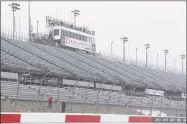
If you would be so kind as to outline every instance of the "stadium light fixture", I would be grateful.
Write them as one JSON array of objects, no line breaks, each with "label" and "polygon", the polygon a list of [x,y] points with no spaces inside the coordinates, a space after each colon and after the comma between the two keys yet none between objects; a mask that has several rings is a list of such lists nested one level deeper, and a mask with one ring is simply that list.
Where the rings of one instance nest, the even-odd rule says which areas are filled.
[{"label": "stadium light fixture", "polygon": [[20,10],[19,6],[20,8],[20,4],[14,3],[8,5],[11,6],[13,14],[13,39],[15,36],[15,19],[14,12],[16,12],[16,10]]},{"label": "stadium light fixture", "polygon": [[125,62],[125,43],[128,42],[128,38],[126,37],[122,37],[120,38],[123,42],[123,62]]},{"label": "stadium light fixture", "polygon": [[165,49],[161,51],[164,51],[165,57],[165,72],[167,68],[167,61],[166,56],[169,52],[169,50]]},{"label": "stadium light fixture", "polygon": [[76,26],[76,18],[79,14],[80,16],[80,11],[75,9],[71,11],[73,13],[74,17],[74,26]]},{"label": "stadium light fixture", "polygon": [[182,75],[183,73],[183,60],[185,57],[185,55],[183,54],[178,56],[182,57],[181,58],[182,70]]},{"label": "stadium light fixture", "polygon": [[148,53],[147,52],[150,47],[150,44],[146,44],[142,45],[145,46],[146,52],[146,65],[147,67],[148,59]]}]

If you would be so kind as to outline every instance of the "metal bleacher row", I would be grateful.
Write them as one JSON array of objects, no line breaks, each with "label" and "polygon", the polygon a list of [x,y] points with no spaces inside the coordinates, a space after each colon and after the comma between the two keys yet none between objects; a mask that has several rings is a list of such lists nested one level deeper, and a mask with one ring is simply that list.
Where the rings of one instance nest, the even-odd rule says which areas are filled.
[{"label": "metal bleacher row", "polygon": [[[17,104],[17,107],[21,107],[23,111],[27,111],[29,110],[33,112],[36,111],[41,111],[46,112],[44,111],[49,111],[51,110],[47,108],[47,102],[48,96],[52,96],[56,102],[54,102],[54,106],[53,112],[58,112],[61,110],[60,105],[61,101],[65,101],[68,103],[69,107],[68,107],[67,111],[72,112],[99,112],[97,111],[105,108],[107,111],[111,113],[111,107],[114,107],[113,112],[116,113],[128,114],[132,112],[135,113],[137,112],[131,108],[127,110],[127,106],[122,105],[129,104],[132,106],[142,106],[146,108],[147,107],[155,107],[159,108],[157,110],[167,108],[171,109],[178,108],[178,109],[183,111],[183,110],[185,106],[185,102],[183,101],[172,101],[170,105],[170,101],[166,99],[162,99],[162,97],[154,97],[153,104],[150,103],[152,97],[137,97],[133,96],[132,98],[129,96],[124,95],[126,94],[121,94],[120,101],[119,103],[119,96],[120,96],[119,92],[101,91],[98,95],[98,91],[91,89],[79,88],[75,88],[74,91],[71,87],[67,87],[63,88],[53,87],[41,86],[40,88],[40,93],[36,91],[38,91],[39,90],[39,86],[33,85],[29,85],[19,84],[19,86],[18,87],[18,82],[13,82],[1,81],[1,91],[2,95],[7,96],[8,96],[8,99],[14,100],[16,101],[11,103]],[[13,104],[12,106],[8,108],[4,107],[1,108],[5,111],[12,111],[12,110],[16,111],[16,107],[12,109],[14,105]],[[86,106],[82,106],[82,110],[76,110],[71,107],[75,106],[79,107],[82,103]],[[10,102],[6,102],[5,100],[1,100],[4,106],[8,104],[10,104]],[[96,101],[99,105],[99,109],[96,111],[95,109],[95,105]],[[106,110],[103,110],[98,113],[106,113],[106,111]],[[87,107],[87,110],[85,110],[85,107]],[[105,106],[106,107],[101,107],[101,106]],[[90,110],[88,111],[88,109],[92,109]],[[84,94],[87,93],[87,95]],[[18,89],[16,88],[19,87]],[[74,92],[73,94],[71,93]],[[79,106],[76,105],[78,104]]]},{"label": "metal bleacher row", "polygon": [[[13,55],[13,60],[9,61],[5,59],[2,59],[2,63],[5,65],[12,64],[19,65],[23,68],[27,69],[30,65],[27,64],[20,60],[21,59],[34,65],[39,65],[43,68],[47,68],[51,72],[53,72],[60,75],[65,74],[70,77],[79,77],[77,78],[93,81],[117,83],[124,83],[136,86],[145,86],[149,88],[156,88],[164,90],[182,91],[184,94],[186,90],[185,84],[186,80],[184,75],[179,75],[166,72],[159,71],[143,67],[118,62],[114,62],[110,60],[104,59],[100,57],[86,54],[78,53],[71,51],[63,49],[48,46],[40,44],[20,42],[12,39],[2,38],[1,41],[2,56],[6,56],[7,53]],[[39,71],[37,66],[35,67],[32,66],[33,70]],[[15,57],[19,58],[16,61],[15,58]],[[11,63],[6,64],[7,61]],[[8,56],[7,59],[11,59]],[[15,60],[15,63],[11,61]]]},{"label": "metal bleacher row", "polygon": [[[77,78],[77,80],[84,80],[90,82],[99,82],[105,84],[107,81],[111,84],[121,84],[123,83],[140,87],[147,87],[151,89],[156,89],[168,91],[169,90],[186,92],[186,77],[183,75],[173,74],[175,73],[161,71],[139,66],[131,64],[128,64],[108,59],[101,56],[95,56],[71,51],[59,48],[33,43],[25,42],[21,42],[17,40],[1,37],[1,69],[18,69],[23,71],[28,70],[37,74],[49,72],[60,77],[60,76],[64,75],[69,78]],[[4,81],[6,82],[1,81],[1,91],[2,95],[7,96],[11,99],[18,99],[17,104],[22,105],[24,100],[25,106],[29,106],[29,108],[25,107],[25,110],[30,110],[28,109],[33,108],[32,111],[37,111],[40,107],[34,109],[32,106],[29,101],[37,101],[41,102],[47,100],[48,96],[51,96],[57,100],[56,104],[56,110],[53,111],[60,110],[60,101],[65,101],[69,103],[70,108],[71,112],[73,107],[82,102],[82,103],[87,104],[87,106],[97,103],[107,108],[97,113],[105,113],[105,111],[116,110],[114,113],[120,113],[119,111],[125,109],[124,105],[128,105],[129,102],[131,106],[137,106],[161,108],[177,108],[183,110],[186,105],[185,101],[171,101],[159,96],[154,96],[154,102],[150,103],[153,97],[143,97],[128,96],[120,93],[121,87],[115,86],[112,88],[117,90],[115,91],[101,91],[90,89],[74,87],[65,87],[63,88],[20,84],[18,86],[18,82]],[[87,111],[85,109],[85,105],[83,110],[78,110],[73,112]],[[87,112],[93,112],[94,109],[92,109]],[[1,100],[7,104],[6,100]],[[115,109],[110,109],[113,105]],[[126,110],[126,113],[131,113],[128,111]],[[101,110],[101,107],[96,110]],[[46,104],[46,102],[43,102],[42,104]],[[115,108],[116,104],[118,107]]]}]

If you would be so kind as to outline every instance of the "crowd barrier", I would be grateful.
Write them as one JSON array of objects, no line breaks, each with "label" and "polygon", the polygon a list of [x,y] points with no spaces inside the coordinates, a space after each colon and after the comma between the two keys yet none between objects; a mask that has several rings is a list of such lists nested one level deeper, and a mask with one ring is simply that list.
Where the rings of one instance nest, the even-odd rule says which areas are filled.
[{"label": "crowd barrier", "polygon": [[181,123],[186,123],[186,118],[184,117],[161,117],[133,115],[125,115],[105,114],[91,114],[71,113],[1,113],[1,123],[27,123],[31,124],[42,123],[47,123],[51,124],[60,123],[80,123],[89,124],[94,123],[94,124],[98,123],[102,123],[104,124],[108,123],[113,124],[122,123],[126,124],[126,123],[130,124],[131,123],[135,124],[136,123],[160,123],[160,124],[171,123],[176,124]]}]

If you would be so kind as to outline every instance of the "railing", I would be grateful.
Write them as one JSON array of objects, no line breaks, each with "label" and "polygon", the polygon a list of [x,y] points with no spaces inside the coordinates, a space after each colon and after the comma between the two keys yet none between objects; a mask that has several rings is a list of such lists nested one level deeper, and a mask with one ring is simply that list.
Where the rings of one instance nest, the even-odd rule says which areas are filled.
[{"label": "railing", "polygon": [[[5,37],[7,37],[11,39],[14,39],[19,40],[24,42],[28,42],[29,40],[28,35],[21,33],[15,32],[15,36],[13,38],[13,32],[9,30],[5,29],[7,28],[2,28],[1,31],[1,35]],[[123,62],[122,58],[121,56],[113,55],[109,54],[111,53],[105,53],[107,52],[98,51],[100,52],[95,54],[105,58],[111,59],[111,60]],[[38,33],[38,34],[36,33],[32,34],[34,39],[34,37],[39,39],[42,40],[40,39],[45,38],[47,39],[49,35],[50,34],[46,32],[44,33]],[[162,70],[160,71],[165,71],[165,68],[162,66],[158,65],[158,68],[155,64],[149,63],[148,67],[153,69]],[[175,71],[173,67],[168,67],[167,70],[167,72],[173,72],[171,73],[181,74],[181,71],[176,69],[175,68]],[[127,57],[126,63],[131,64],[132,64],[136,65],[136,61],[136,60],[130,57]],[[145,68],[145,62],[138,60],[137,63],[137,65],[141,66],[144,66]],[[186,70],[184,68],[184,74],[186,74]],[[31,38],[30,41],[35,40]]]},{"label": "railing", "polygon": [[[100,51],[99,50],[99,54],[101,57],[110,59],[114,61],[118,61],[123,62],[123,60],[121,56],[113,55],[112,55],[109,53],[104,52]],[[161,71],[165,71],[165,67],[163,66],[158,65],[158,67],[154,64],[153,63],[149,63],[147,66],[148,67],[152,69],[160,70]],[[175,73],[176,74],[180,74],[180,75],[182,74],[181,70],[175,69],[175,72],[173,67],[168,67],[167,70],[167,72]],[[126,63],[129,64],[137,65],[136,64],[136,60],[130,57],[127,57],[126,59]],[[141,66],[146,67],[146,63],[145,65],[145,62],[138,60],[137,63],[138,66]],[[184,68],[184,74],[186,74],[186,70]]]}]

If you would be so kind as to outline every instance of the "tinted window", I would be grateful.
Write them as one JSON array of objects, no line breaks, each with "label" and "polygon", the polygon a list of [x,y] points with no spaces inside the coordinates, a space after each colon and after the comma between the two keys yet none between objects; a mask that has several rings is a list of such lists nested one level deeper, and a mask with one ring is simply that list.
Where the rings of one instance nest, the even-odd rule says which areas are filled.
[{"label": "tinted window", "polygon": [[71,38],[74,38],[74,34],[75,33],[71,32]]},{"label": "tinted window", "polygon": [[59,35],[59,29],[54,29],[54,36]]},{"label": "tinted window", "polygon": [[85,36],[85,40],[87,43],[87,36]]},{"label": "tinted window", "polygon": [[84,36],[82,35],[80,35],[80,40],[83,41]]},{"label": "tinted window", "polygon": [[65,37],[67,37],[67,31],[64,31]]},{"label": "tinted window", "polygon": [[66,31],[62,30],[62,35],[63,39],[65,36],[65,32]]},{"label": "tinted window", "polygon": [[89,42],[89,37],[87,37],[87,42]]},{"label": "tinted window", "polygon": [[71,32],[67,31],[67,37],[70,37],[70,33]]},{"label": "tinted window", "polygon": [[92,39],[92,43],[95,43],[95,39],[93,37]]},{"label": "tinted window", "polygon": [[77,39],[77,35],[78,34],[74,33],[74,39]]},{"label": "tinted window", "polygon": [[81,38],[79,34],[75,35],[77,36],[76,39],[81,40]]},{"label": "tinted window", "polygon": [[83,36],[83,41],[85,41],[85,36]]}]

